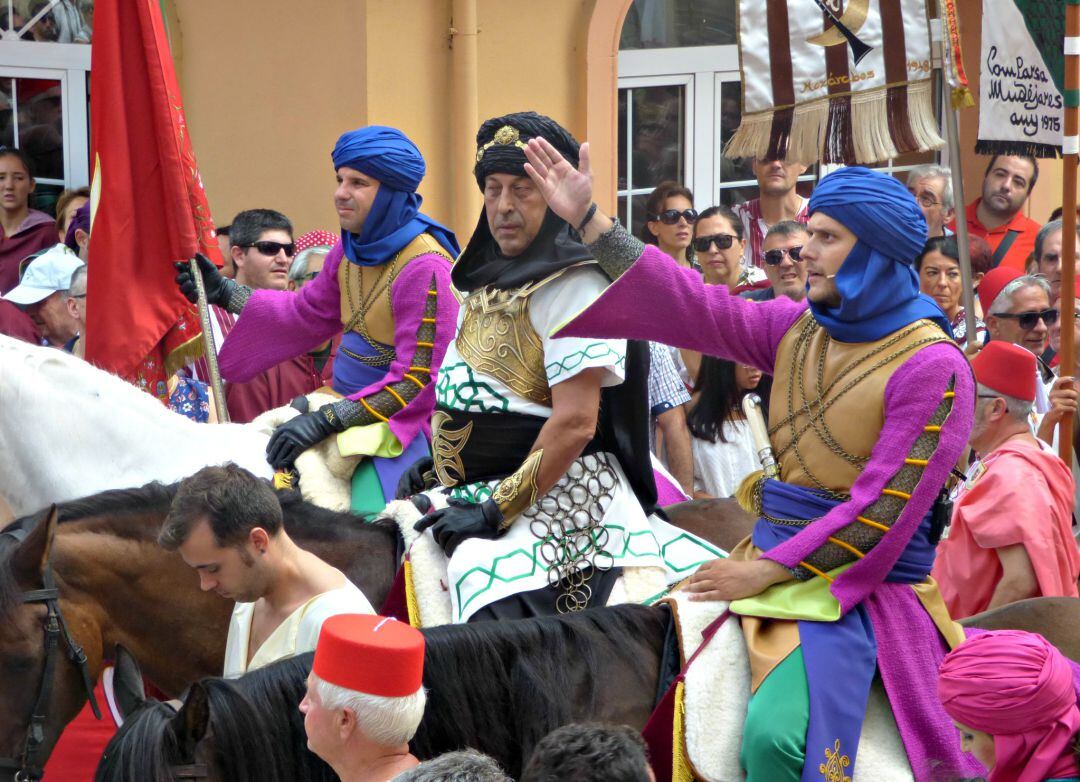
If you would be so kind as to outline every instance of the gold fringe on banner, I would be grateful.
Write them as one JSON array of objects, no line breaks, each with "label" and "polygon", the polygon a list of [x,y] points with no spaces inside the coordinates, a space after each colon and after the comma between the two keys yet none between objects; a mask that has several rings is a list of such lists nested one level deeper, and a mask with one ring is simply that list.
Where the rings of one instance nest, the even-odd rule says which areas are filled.
[{"label": "gold fringe on banner", "polygon": [[[931,80],[923,80],[884,88],[838,95],[795,106],[789,131],[773,139],[775,109],[744,116],[738,129],[725,146],[723,154],[728,158],[765,158],[774,142],[786,160],[810,164],[820,161],[850,165],[878,163],[905,153],[933,150],[943,146],[933,105]],[[901,115],[893,120],[908,120],[890,122],[890,107]]]}]

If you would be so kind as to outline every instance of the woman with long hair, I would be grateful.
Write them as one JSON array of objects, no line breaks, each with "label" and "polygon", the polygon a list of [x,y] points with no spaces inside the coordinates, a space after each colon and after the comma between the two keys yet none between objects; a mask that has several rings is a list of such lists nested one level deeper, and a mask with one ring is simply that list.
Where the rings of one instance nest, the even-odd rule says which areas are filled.
[{"label": "woman with long hair", "polygon": [[731,497],[747,475],[760,468],[750,429],[742,410],[742,401],[747,394],[753,392],[762,397],[764,408],[767,412],[768,388],[772,381],[756,368],[706,355],[702,362],[686,421],[691,432],[694,461],[694,498]]},{"label": "woman with long hair", "polygon": [[659,184],[648,196],[645,204],[646,220],[641,233],[642,240],[655,246],[671,257],[682,267],[697,268],[690,246],[697,217],[694,207],[692,191],[675,181],[667,180]]}]

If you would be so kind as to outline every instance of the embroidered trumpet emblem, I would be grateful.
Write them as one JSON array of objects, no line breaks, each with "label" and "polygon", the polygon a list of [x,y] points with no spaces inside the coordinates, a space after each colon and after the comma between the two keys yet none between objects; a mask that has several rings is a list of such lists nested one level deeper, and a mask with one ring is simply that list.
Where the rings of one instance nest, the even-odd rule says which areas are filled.
[{"label": "embroidered trumpet emblem", "polygon": [[847,776],[844,770],[852,764],[849,756],[841,753],[840,740],[837,739],[832,750],[826,747],[824,751],[827,762],[819,764],[819,771],[826,782],[851,782],[851,777]]}]

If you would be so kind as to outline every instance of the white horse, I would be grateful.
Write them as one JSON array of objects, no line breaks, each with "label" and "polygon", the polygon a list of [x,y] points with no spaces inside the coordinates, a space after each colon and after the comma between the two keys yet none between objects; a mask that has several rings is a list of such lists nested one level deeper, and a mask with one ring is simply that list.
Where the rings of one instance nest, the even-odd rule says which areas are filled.
[{"label": "white horse", "polygon": [[[297,414],[291,407],[268,412],[251,424],[201,425],[168,409],[153,397],[126,382],[60,350],[35,346],[0,334],[0,493],[17,517],[34,512],[46,506],[107,490],[140,486],[152,481],[176,482],[205,466],[234,462],[261,477],[270,478],[274,474],[265,457],[266,444],[275,425]],[[298,462],[306,495],[308,479],[319,457],[307,451]]]}]

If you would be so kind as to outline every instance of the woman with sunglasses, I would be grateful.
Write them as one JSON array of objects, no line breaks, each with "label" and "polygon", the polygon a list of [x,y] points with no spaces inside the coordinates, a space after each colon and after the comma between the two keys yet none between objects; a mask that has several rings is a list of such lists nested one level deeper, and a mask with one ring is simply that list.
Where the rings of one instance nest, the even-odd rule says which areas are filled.
[{"label": "woman with sunglasses", "polygon": [[711,207],[703,211],[695,224],[692,246],[707,285],[725,285],[731,292],[741,284],[742,264],[744,249],[742,221],[728,207],[722,205]]},{"label": "woman with sunglasses", "polygon": [[648,197],[646,203],[647,220],[642,231],[642,238],[646,243],[658,246],[660,250],[672,258],[681,266],[689,268],[699,268],[689,250],[693,235],[694,225],[698,218],[698,213],[693,207],[693,195],[690,190],[674,181],[669,180],[660,183]]}]

